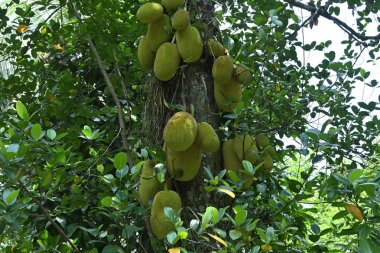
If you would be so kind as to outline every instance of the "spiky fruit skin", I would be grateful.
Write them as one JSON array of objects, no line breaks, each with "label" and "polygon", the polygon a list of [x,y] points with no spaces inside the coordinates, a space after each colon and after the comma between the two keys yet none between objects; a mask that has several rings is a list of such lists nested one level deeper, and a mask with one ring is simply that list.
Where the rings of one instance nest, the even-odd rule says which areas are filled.
[{"label": "spiky fruit skin", "polygon": [[168,16],[164,14],[161,18],[153,22],[149,23],[148,27],[148,31],[146,36],[148,45],[151,49],[152,51],[156,52],[161,45],[171,39],[171,29],[170,20],[169,16]]},{"label": "spiky fruit skin", "polygon": [[225,84],[231,80],[233,76],[233,60],[230,56],[226,55],[224,55],[218,57],[213,64],[212,70],[212,74],[214,81],[221,84]]},{"label": "spiky fruit skin", "polygon": [[364,220],[364,216],[360,209],[355,205],[353,204],[346,204],[346,206],[345,206],[348,212],[355,218],[361,222]]},{"label": "spiky fruit skin", "polygon": [[162,4],[165,8],[166,9],[172,11],[176,10],[182,5],[185,3],[185,0],[162,0]]},{"label": "spiky fruit skin", "polygon": [[181,9],[179,10],[177,10],[172,17],[172,26],[175,30],[180,31],[185,30],[190,24],[190,17],[189,12]]},{"label": "spiky fruit skin", "polygon": [[243,84],[247,84],[251,82],[252,82],[253,78],[252,75],[247,67],[243,65],[239,65],[234,68],[234,79],[240,83]]},{"label": "spiky fruit skin", "polygon": [[163,6],[157,3],[145,3],[147,4],[143,4],[138,10],[136,16],[138,17],[137,18],[141,23],[146,24],[153,22],[161,18],[163,14]]},{"label": "spiky fruit skin", "polygon": [[268,137],[261,133],[262,134],[257,135],[255,138],[257,146],[261,149],[265,149],[268,146],[270,146],[270,141]]},{"label": "spiky fruit skin", "polygon": [[197,123],[193,116],[186,112],[177,112],[170,118],[166,125],[164,129],[163,136],[165,143],[171,150],[176,151],[183,151],[187,149],[194,143],[197,133]]},{"label": "spiky fruit skin", "polygon": [[145,207],[149,206],[150,202],[153,201],[155,194],[163,189],[163,184],[160,183],[157,178],[154,171],[154,166],[155,166],[154,162],[150,161],[145,161],[143,165],[138,192],[139,192],[139,197],[142,205]]},{"label": "spiky fruit skin", "polygon": [[180,55],[184,61],[189,63],[198,61],[202,55],[203,49],[203,45],[201,37],[199,32],[198,29],[192,26],[188,26],[187,28],[181,31],[177,31],[176,34],[176,39],[178,47],[178,50]]},{"label": "spiky fruit skin", "polygon": [[156,53],[153,51],[151,49],[148,45],[146,36],[143,36],[139,42],[138,47],[138,59],[141,65],[145,70],[152,69],[154,65],[155,57]]},{"label": "spiky fruit skin", "polygon": [[214,84],[214,96],[218,109],[224,112],[230,112],[234,111],[237,106],[242,99],[242,85],[233,79],[230,79],[228,83],[224,84],[219,83],[215,81]]},{"label": "spiky fruit skin", "polygon": [[216,57],[216,58],[225,54],[225,48],[221,43],[214,39],[209,39],[208,41],[208,45],[209,53],[210,55]]},{"label": "spiky fruit skin", "polygon": [[177,45],[174,43],[166,42],[160,46],[157,52],[154,63],[154,73],[157,78],[162,81],[167,81],[173,78],[175,75],[178,69],[180,62],[180,57],[178,52]]},{"label": "spiky fruit skin", "polygon": [[174,212],[178,212],[182,208],[182,204],[180,196],[175,192],[170,190],[168,191],[161,191],[156,194],[153,200],[151,211],[150,222],[151,227],[154,234],[160,239],[164,239],[169,232],[175,230],[173,223],[169,221],[165,215],[164,210],[165,207],[168,207],[172,208]]},{"label": "spiky fruit skin", "polygon": [[198,173],[199,169],[200,169],[202,157],[201,152],[199,148],[195,143],[190,147],[184,151],[177,152],[172,150],[168,147],[166,147],[166,163],[168,170],[169,174],[177,181],[190,181],[194,179]]},{"label": "spiky fruit skin", "polygon": [[211,125],[206,122],[202,122],[198,124],[197,134],[195,142],[199,147],[201,151],[205,152],[209,152],[211,153],[215,152],[219,149],[220,143],[218,136],[214,130]]},{"label": "spiky fruit skin", "polygon": [[233,140],[233,149],[239,160],[244,160],[246,152],[254,145],[254,141],[252,137],[250,135],[246,134],[247,135],[240,135],[236,136]]}]

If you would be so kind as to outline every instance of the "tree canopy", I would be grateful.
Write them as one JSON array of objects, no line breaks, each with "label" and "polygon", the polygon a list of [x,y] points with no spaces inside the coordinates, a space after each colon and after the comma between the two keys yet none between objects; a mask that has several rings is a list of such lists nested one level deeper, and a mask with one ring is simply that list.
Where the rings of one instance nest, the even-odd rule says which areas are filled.
[{"label": "tree canopy", "polygon": [[[379,66],[380,33],[379,0],[337,0],[317,1],[279,0],[252,1],[246,0],[211,1],[189,0],[179,8],[189,10],[190,24],[199,31],[202,42],[201,58],[193,62],[183,57],[170,81],[160,81],[153,70],[142,66],[137,49],[147,31],[147,24],[139,23],[136,13],[146,1],[108,0],[49,0],[35,1],[7,0],[0,4],[0,251],[5,252],[262,252],[380,252],[380,145],[379,97],[374,101],[361,100],[354,90],[359,84],[377,91],[380,87],[378,77],[357,63],[367,54],[366,64]],[[199,154],[201,166],[195,178],[189,182],[181,182],[181,175],[173,175],[168,153],[177,154],[163,143],[164,127],[173,114],[185,110],[199,122],[209,122],[221,143],[216,152]],[[226,49],[221,53],[232,57],[234,66],[244,66],[253,78],[239,86],[241,98],[223,101],[224,110],[213,93],[219,87],[214,82],[213,65],[217,58],[209,52],[208,39],[219,41]],[[163,217],[172,227],[163,239],[158,239],[150,225],[151,203],[144,204],[138,191],[142,180],[156,180],[179,194],[182,200],[182,208],[163,208]],[[257,154],[268,155],[267,145],[259,144],[259,136],[267,136],[273,151],[274,166],[266,169],[266,160],[250,161],[242,143],[243,155],[237,160],[241,169],[234,171],[227,167],[224,149],[229,141],[244,137],[258,145]],[[335,37],[326,30],[328,40],[316,40],[306,43],[301,34],[319,27],[322,19],[346,33],[339,52],[331,48]],[[316,52],[322,60],[317,64],[311,64],[299,55],[307,52]],[[153,161],[153,176],[140,173],[148,161]],[[170,39],[165,41],[179,43],[180,36],[169,29]],[[348,13],[355,22],[355,26],[347,22],[340,13]],[[165,14],[172,17],[174,13],[163,0]],[[186,151],[184,156],[194,163],[196,155]],[[170,68],[171,61],[163,69]]]}]

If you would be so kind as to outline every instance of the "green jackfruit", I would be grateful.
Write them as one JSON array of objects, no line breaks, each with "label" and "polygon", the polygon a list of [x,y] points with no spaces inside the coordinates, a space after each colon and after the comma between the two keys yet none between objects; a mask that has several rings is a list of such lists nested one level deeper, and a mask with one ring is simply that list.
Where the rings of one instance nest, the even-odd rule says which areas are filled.
[{"label": "green jackfruit", "polygon": [[140,178],[140,182],[138,191],[140,200],[143,206],[145,207],[149,206],[150,202],[154,200],[153,199],[157,192],[158,192],[164,189],[163,184],[159,182],[155,174],[154,167],[155,166],[154,162],[150,161],[145,161],[143,165],[143,166]]},{"label": "green jackfruit", "polygon": [[263,151],[267,153],[273,158],[275,155],[276,157],[276,151],[274,147],[270,145],[263,149]]},{"label": "green jackfruit", "polygon": [[167,81],[173,78],[175,75],[178,69],[180,62],[180,57],[178,52],[177,45],[174,43],[166,42],[160,46],[157,52],[154,63],[154,73],[157,78],[162,81]]},{"label": "green jackfruit", "polygon": [[201,152],[199,148],[195,143],[191,147],[184,151],[177,152],[172,150],[168,147],[166,147],[166,163],[168,170],[169,174],[176,180],[181,181],[189,181],[193,180],[198,173],[199,169],[201,165],[202,156]]},{"label": "green jackfruit", "polygon": [[170,190],[168,191],[161,191],[156,194],[153,200],[151,211],[150,222],[151,227],[154,234],[160,239],[164,239],[168,233],[175,230],[174,224],[168,220],[164,212],[164,207],[168,207],[172,208],[174,212],[178,213],[178,212],[182,207],[182,202],[180,196],[175,192]]},{"label": "green jackfruit", "polygon": [[248,84],[248,83],[252,82],[253,78],[252,75],[247,67],[243,65],[239,65],[234,68],[234,79],[240,83],[244,84]]},{"label": "green jackfruit", "polygon": [[198,29],[192,26],[188,26],[187,28],[181,31],[177,31],[176,34],[176,39],[179,53],[184,61],[187,62],[195,62],[199,60],[202,54],[203,50],[203,45],[201,37],[199,32]]},{"label": "green jackfruit", "polygon": [[146,36],[143,36],[140,40],[138,46],[138,59],[141,65],[145,70],[152,69],[153,67],[156,53],[153,51],[151,49],[148,45],[147,41]]},{"label": "green jackfruit", "polygon": [[215,81],[214,84],[214,96],[218,109],[224,112],[232,112],[237,106],[242,99],[242,85],[233,79],[230,79],[228,83],[223,85]]},{"label": "green jackfruit", "polygon": [[190,22],[190,16],[188,11],[181,9],[179,10],[177,10],[172,17],[172,26],[175,30],[180,31],[184,30],[185,29],[189,26]]},{"label": "green jackfruit", "polygon": [[148,45],[151,49],[152,51],[156,52],[161,45],[166,42],[171,40],[172,36],[171,35],[171,29],[170,20],[169,16],[168,16],[164,14],[161,18],[153,22],[149,23],[148,27],[148,31],[146,36]]},{"label": "green jackfruit", "polygon": [[259,159],[259,163],[264,162],[260,168],[259,167],[258,172],[265,173],[270,173],[273,167],[273,160],[271,156],[268,153],[264,152],[263,152],[260,161]]},{"label": "green jackfruit", "polygon": [[178,9],[179,7],[185,3],[185,0],[162,0],[162,4],[167,10],[174,11]]},{"label": "green jackfruit", "polygon": [[194,143],[197,133],[197,123],[193,116],[186,112],[177,112],[171,117],[164,128],[163,137],[166,144],[171,150],[176,151],[183,151],[187,149]]},{"label": "green jackfruit", "polygon": [[200,148],[202,152],[211,152],[211,153],[215,152],[219,149],[220,143],[218,136],[214,130],[211,125],[206,122],[200,122],[202,123],[198,123],[198,127],[197,134],[195,142]]},{"label": "green jackfruit", "polygon": [[146,24],[153,22],[161,18],[163,14],[163,6],[157,3],[145,3],[147,4],[143,4],[138,10],[136,16],[138,17],[137,18],[141,23]]},{"label": "green jackfruit", "polygon": [[208,45],[209,53],[210,55],[216,57],[216,58],[225,54],[225,48],[221,43],[214,39],[209,39],[208,41]]},{"label": "green jackfruit", "polygon": [[218,57],[213,64],[212,70],[212,74],[214,81],[219,83],[221,84],[225,84],[231,80],[233,76],[233,60],[230,56],[226,55],[224,55]]},{"label": "green jackfruit", "polygon": [[262,149],[263,149],[270,145],[270,141],[268,137],[261,133],[259,134],[255,137],[255,139],[256,143],[259,148]]}]

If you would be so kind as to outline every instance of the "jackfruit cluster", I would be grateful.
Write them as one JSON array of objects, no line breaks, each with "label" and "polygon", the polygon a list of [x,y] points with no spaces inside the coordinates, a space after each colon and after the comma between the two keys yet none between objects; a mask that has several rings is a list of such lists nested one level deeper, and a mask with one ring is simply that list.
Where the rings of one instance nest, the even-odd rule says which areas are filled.
[{"label": "jackfruit cluster", "polygon": [[[185,62],[189,63],[198,61],[201,57],[203,52],[203,43],[198,29],[190,24],[190,13],[184,9],[180,9],[184,4],[185,0],[162,0],[161,4],[157,3],[147,3],[142,5],[138,10],[136,14],[138,20],[144,24],[148,24],[148,30],[146,35],[141,38],[138,47],[138,59],[142,67],[146,70],[152,69],[157,79],[164,81],[168,81],[174,77],[177,72],[182,59]],[[175,34],[175,43],[173,38]]]},{"label": "jackfruit cluster", "polygon": [[205,122],[201,122],[198,124],[192,115],[186,112],[177,112],[169,119],[164,129],[163,136],[165,144],[166,158],[166,166],[170,175],[176,180],[181,181],[192,181],[196,176],[201,166],[202,156],[202,152],[216,152],[219,148],[220,144],[219,139],[212,126]]},{"label": "jackfruit cluster", "polygon": [[244,187],[245,188],[249,187],[254,181],[254,176],[248,176],[243,172],[243,168],[242,161],[246,160],[252,163],[252,165],[256,166],[260,165],[258,172],[265,173],[270,173],[273,167],[273,158],[275,155],[275,149],[271,146],[268,138],[262,134],[258,134],[255,139],[249,135],[239,135],[232,139],[227,140],[223,144],[223,161],[224,169],[233,171],[240,179],[245,180]]}]

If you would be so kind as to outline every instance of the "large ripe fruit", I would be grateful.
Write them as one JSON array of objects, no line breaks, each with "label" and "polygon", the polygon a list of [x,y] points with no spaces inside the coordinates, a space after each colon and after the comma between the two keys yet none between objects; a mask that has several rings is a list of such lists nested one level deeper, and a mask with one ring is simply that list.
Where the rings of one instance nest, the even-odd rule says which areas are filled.
[{"label": "large ripe fruit", "polygon": [[143,165],[143,166],[140,178],[140,182],[138,191],[140,200],[143,206],[145,207],[149,206],[150,203],[153,199],[157,192],[163,190],[163,184],[159,182],[155,174],[154,167],[155,166],[154,162],[150,161],[145,161]]},{"label": "large ripe fruit", "polygon": [[150,222],[151,227],[154,234],[160,239],[164,239],[168,233],[175,230],[173,222],[169,221],[166,216],[164,212],[164,207],[168,207],[172,208],[174,212],[178,213],[178,211],[182,208],[182,204],[180,196],[175,192],[170,190],[168,191],[161,191],[156,194],[153,200],[151,211]]},{"label": "large ripe fruit", "polygon": [[156,53],[153,51],[151,49],[148,45],[146,36],[143,36],[140,40],[138,46],[138,59],[141,65],[145,70],[152,69],[154,64],[155,58]]},{"label": "large ripe fruit", "polygon": [[180,6],[184,4],[185,0],[162,0],[162,5],[168,10],[173,11],[178,9],[179,7]]},{"label": "large ripe fruit", "polygon": [[153,22],[161,18],[163,14],[163,6],[157,3],[145,3],[147,4],[143,4],[138,10],[136,16],[138,17],[137,18],[141,23],[146,24]]},{"label": "large ripe fruit", "polygon": [[233,143],[233,148],[235,153],[240,160],[247,160],[251,162],[253,165],[258,159],[258,150],[255,144],[254,143],[253,138],[249,135],[239,135],[234,138]]},{"label": "large ripe fruit", "polygon": [[194,179],[198,173],[201,165],[202,156],[201,152],[199,148],[196,144],[194,144],[186,150],[177,152],[166,146],[166,163],[169,174],[176,180],[181,181],[190,181]]},{"label": "large ripe fruit", "polygon": [[187,149],[194,143],[197,133],[197,123],[193,116],[186,112],[177,112],[171,117],[164,128],[163,137],[166,144],[171,150],[176,151],[183,151]]},{"label": "large ripe fruit", "polygon": [[172,26],[175,30],[180,31],[184,30],[189,26],[190,22],[190,16],[188,11],[181,9],[179,10],[177,10],[172,17]]},{"label": "large ripe fruit", "polygon": [[217,82],[214,82],[214,96],[218,109],[224,112],[232,112],[237,106],[242,99],[242,85],[233,79],[230,79],[228,83],[224,84],[221,84]]},{"label": "large ripe fruit", "polygon": [[156,52],[161,45],[171,39],[171,29],[170,20],[169,16],[168,16],[164,14],[161,18],[153,22],[149,23],[148,27],[148,31],[146,36],[148,45],[151,49],[152,51]]},{"label": "large ripe fruit", "polygon": [[219,149],[220,143],[218,136],[212,126],[206,122],[202,122],[198,124],[197,134],[195,142],[199,147],[201,151],[206,152],[211,152],[211,153],[215,152]]},{"label": "large ripe fruit", "polygon": [[210,55],[215,57],[216,58],[225,54],[225,48],[221,43],[214,39],[209,39],[208,41],[208,45],[209,53]]},{"label": "large ripe fruit", "polygon": [[253,79],[252,75],[247,67],[243,65],[239,65],[234,68],[234,79],[240,83],[245,84],[246,84],[250,83]]},{"label": "large ripe fruit", "polygon": [[173,78],[175,75],[178,69],[180,62],[180,57],[178,52],[177,45],[174,43],[166,42],[160,46],[157,52],[154,63],[154,73],[157,78],[162,81],[167,81]]},{"label": "large ripe fruit", "polygon": [[176,39],[179,53],[184,61],[189,63],[198,61],[200,58],[202,54],[203,50],[203,45],[201,37],[199,32],[198,29],[192,26],[188,26],[187,28],[181,31],[177,31],[176,34]]},{"label": "large ripe fruit", "polygon": [[221,84],[225,84],[231,80],[233,76],[233,60],[230,56],[226,55],[224,55],[218,57],[213,64],[212,70],[212,74],[214,81],[219,83]]}]

